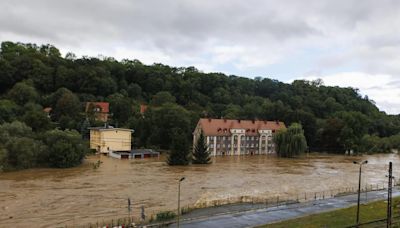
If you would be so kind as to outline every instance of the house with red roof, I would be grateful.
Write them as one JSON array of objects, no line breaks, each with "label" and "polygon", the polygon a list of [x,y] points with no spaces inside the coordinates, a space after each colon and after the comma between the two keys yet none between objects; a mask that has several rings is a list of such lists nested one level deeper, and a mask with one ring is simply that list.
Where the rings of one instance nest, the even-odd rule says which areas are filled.
[{"label": "house with red roof", "polygon": [[279,121],[253,120],[244,120],[222,119],[201,118],[198,123],[193,133],[193,149],[194,147],[201,132],[202,132],[206,140],[209,150],[213,156],[224,155],[242,155],[265,154],[270,154],[275,153],[275,146],[272,140],[273,134],[278,130],[286,127],[284,123]]},{"label": "house with red roof", "polygon": [[87,115],[93,115],[96,121],[106,122],[108,121],[109,113],[109,103],[107,102],[87,102],[85,111]]}]

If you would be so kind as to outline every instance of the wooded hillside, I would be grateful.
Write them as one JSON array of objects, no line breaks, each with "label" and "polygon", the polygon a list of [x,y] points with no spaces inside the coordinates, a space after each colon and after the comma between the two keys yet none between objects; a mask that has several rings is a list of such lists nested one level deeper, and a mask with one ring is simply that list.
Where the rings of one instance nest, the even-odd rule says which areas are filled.
[{"label": "wooded hillside", "polygon": [[[383,152],[400,147],[400,117],[386,114],[378,110],[373,101],[361,96],[357,89],[324,86],[322,81],[298,81],[288,84],[267,78],[258,77],[252,79],[219,73],[203,73],[192,67],[185,68],[173,67],[160,64],[146,65],[137,60],[124,60],[120,61],[107,57],[97,58],[89,57],[77,58],[72,52],[63,57],[55,46],[2,42],[0,56],[0,124],[17,120],[24,122],[35,132],[41,132],[55,128],[66,129],[75,129],[83,134],[87,134],[86,127],[100,124],[86,119],[84,112],[84,101],[109,101],[112,115],[111,126],[134,128],[135,147],[169,148],[172,135],[179,133],[185,135],[190,141],[192,131],[200,117],[243,119],[281,120],[288,124],[299,121],[303,126],[307,142],[311,149],[322,151],[341,152],[347,149],[363,152]],[[144,119],[139,112],[139,104],[149,104]],[[52,107],[53,111],[50,121],[41,110],[46,107]]]}]

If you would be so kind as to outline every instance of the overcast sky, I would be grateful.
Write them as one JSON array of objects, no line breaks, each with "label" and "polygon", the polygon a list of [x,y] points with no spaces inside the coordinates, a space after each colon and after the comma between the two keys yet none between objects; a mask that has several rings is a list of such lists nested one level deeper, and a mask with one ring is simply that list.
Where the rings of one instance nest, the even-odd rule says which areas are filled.
[{"label": "overcast sky", "polygon": [[119,60],[124,58],[137,59],[149,65],[155,62],[176,66],[193,66],[205,72],[220,72],[253,78],[257,76],[274,78],[288,83],[295,79],[310,79],[321,78],[326,85],[349,86],[359,88],[361,93],[374,100],[380,109],[392,114],[400,114],[400,0],[338,0],[334,1],[312,0],[277,0],[273,1],[259,0],[134,0],[0,0],[0,41],[8,40],[41,44],[48,43],[55,45],[65,54],[70,51],[78,55],[98,56],[99,54],[114,57]]}]

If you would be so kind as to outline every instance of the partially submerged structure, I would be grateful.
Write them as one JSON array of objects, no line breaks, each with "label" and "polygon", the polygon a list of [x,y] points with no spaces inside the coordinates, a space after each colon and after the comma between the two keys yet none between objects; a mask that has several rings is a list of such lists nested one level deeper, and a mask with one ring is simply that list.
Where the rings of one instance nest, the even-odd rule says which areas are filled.
[{"label": "partially submerged structure", "polygon": [[108,126],[104,127],[97,127],[89,128],[90,132],[90,148],[95,149],[97,153],[107,154],[112,151],[113,152],[130,152],[132,148],[131,149],[132,141],[132,133],[135,131],[131,129],[115,128]]},{"label": "partially submerged structure", "polygon": [[128,152],[115,152],[111,151],[107,154],[111,157],[119,159],[142,159],[146,158],[157,157],[158,158],[160,154],[159,152],[151,150],[152,149],[135,149]]},{"label": "partially submerged structure", "polygon": [[202,118],[199,121],[193,133],[193,149],[197,142],[200,132],[203,132],[209,150],[213,156],[222,155],[227,155],[266,154],[275,153],[275,146],[272,140],[273,135],[278,129],[286,128],[284,123],[279,121],[253,120],[245,120],[221,119]]}]

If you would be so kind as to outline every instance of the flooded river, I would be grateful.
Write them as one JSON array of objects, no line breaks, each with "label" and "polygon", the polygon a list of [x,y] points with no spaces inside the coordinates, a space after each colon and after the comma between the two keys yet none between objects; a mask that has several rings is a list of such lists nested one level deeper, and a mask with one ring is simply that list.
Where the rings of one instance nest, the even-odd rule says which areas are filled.
[{"label": "flooded river", "polygon": [[[5,173],[0,173],[0,227],[53,227],[67,225],[75,225],[127,216],[127,198],[131,199],[134,216],[139,216],[140,208],[143,204],[146,214],[161,210],[175,209],[177,202],[177,179],[183,176],[187,177],[181,185],[181,205],[204,205],[217,200],[222,201],[229,198],[243,196],[270,197],[294,195],[306,192],[315,192],[348,187],[357,187],[358,179],[358,166],[351,163],[355,160],[368,159],[368,164],[363,169],[363,185],[370,184],[382,184],[386,181],[385,177],[389,160],[394,163],[394,176],[400,176],[400,160],[398,155],[390,154],[358,157],[335,156],[329,155],[311,155],[296,159],[284,159],[268,156],[217,157],[212,164],[207,166],[195,165],[184,167],[171,167],[165,164],[163,156],[159,159],[136,161],[118,160],[106,157],[94,156],[87,158],[84,164],[77,168],[65,169],[36,169]],[[98,160],[103,162],[98,169],[94,169],[92,164]]]}]

